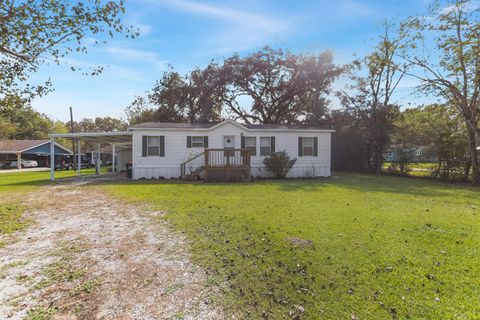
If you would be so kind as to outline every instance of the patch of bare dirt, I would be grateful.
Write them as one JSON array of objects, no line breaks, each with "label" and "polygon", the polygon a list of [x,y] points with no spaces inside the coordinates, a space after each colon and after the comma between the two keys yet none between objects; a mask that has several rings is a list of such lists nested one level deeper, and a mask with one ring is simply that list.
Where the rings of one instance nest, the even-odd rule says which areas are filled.
[{"label": "patch of bare dirt", "polygon": [[310,240],[308,240],[300,238],[292,237],[288,237],[290,238],[286,238],[286,241],[297,247],[306,248],[304,247],[309,247],[314,243]]},{"label": "patch of bare dirt", "polygon": [[121,202],[108,196],[91,186],[82,186],[74,184],[45,187],[25,198],[25,202],[34,208],[26,215],[35,222],[28,230],[16,235],[10,244],[0,249],[0,319],[20,319],[37,314],[50,314],[55,319],[224,319],[223,311],[214,303],[218,293],[214,288],[208,286],[205,272],[190,261],[187,251],[188,245],[184,239],[171,231],[159,216],[160,212],[150,212],[144,208]]}]

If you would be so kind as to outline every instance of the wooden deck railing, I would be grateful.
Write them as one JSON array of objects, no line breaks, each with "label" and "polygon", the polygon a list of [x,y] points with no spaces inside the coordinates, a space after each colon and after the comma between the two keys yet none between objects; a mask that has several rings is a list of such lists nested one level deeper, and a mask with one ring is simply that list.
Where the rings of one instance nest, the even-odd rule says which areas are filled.
[{"label": "wooden deck railing", "polygon": [[[250,154],[249,150],[241,149],[205,149],[203,153],[198,154],[184,162],[180,166],[182,179],[187,175],[187,166],[196,166],[195,169],[203,167],[207,170],[212,169],[243,169],[250,170]],[[195,170],[190,169],[190,173]],[[203,156],[205,157],[202,159],[198,159]],[[195,163],[199,161],[202,163]]]},{"label": "wooden deck railing", "polygon": [[250,155],[248,150],[242,149],[205,149],[205,168],[214,167],[250,167]]}]

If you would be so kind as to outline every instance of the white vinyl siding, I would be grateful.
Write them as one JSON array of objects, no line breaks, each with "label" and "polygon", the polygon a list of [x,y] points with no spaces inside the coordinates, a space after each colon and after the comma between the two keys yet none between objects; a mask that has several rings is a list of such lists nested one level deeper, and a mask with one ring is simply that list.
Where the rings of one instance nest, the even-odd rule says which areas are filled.
[{"label": "white vinyl siding", "polygon": [[256,137],[245,137],[245,149],[249,150],[251,156],[255,156],[256,154]]},{"label": "white vinyl siding", "polygon": [[271,154],[271,137],[260,137],[260,156],[270,156]]},{"label": "white vinyl siding", "polygon": [[160,137],[158,136],[148,136],[147,139],[147,156],[160,156]]},{"label": "white vinyl siding", "polygon": [[[331,132],[294,131],[261,130],[253,131],[245,130],[231,123],[227,123],[212,130],[205,130],[185,129],[171,130],[153,129],[133,130],[133,179],[162,177],[169,178],[178,178],[180,174],[180,164],[189,159],[192,155],[204,152],[201,148],[189,149],[186,142],[188,136],[208,136],[208,147],[214,149],[224,149],[224,136],[235,136],[234,145],[236,149],[241,149],[241,136],[250,137],[256,137],[256,156],[251,156],[251,175],[255,177],[270,177],[271,173],[266,170],[263,161],[265,156],[260,156],[260,137],[266,138],[266,146],[270,147],[269,137],[275,136],[275,149],[279,151],[285,150],[291,158],[297,158],[296,162],[288,174],[288,178],[319,176],[330,176],[331,156]],[[152,157],[142,156],[142,136],[165,136],[165,157],[152,156]],[[298,137],[318,137],[318,157],[304,157],[298,156]],[[198,163],[202,162],[200,157]]]}]

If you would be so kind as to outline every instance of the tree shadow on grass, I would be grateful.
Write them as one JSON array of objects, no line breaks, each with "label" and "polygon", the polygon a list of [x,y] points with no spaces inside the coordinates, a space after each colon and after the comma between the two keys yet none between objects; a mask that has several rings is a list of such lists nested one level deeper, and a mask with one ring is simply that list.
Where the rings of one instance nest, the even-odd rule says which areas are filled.
[{"label": "tree shadow on grass", "polygon": [[[308,179],[293,179],[279,180],[259,179],[252,182],[238,183],[215,183],[191,182],[180,181],[173,179],[160,180],[156,179],[135,180],[135,181],[123,179],[120,180],[110,179],[103,180],[101,175],[96,178],[93,176],[89,184],[114,185],[123,185],[127,187],[139,185],[172,184],[176,185],[181,184],[195,187],[208,188],[217,188],[220,186],[235,186],[239,188],[248,188],[254,185],[258,186],[264,184],[270,187],[276,187],[279,191],[288,192],[321,192],[326,189],[337,188],[354,191],[361,192],[401,194],[426,197],[448,196],[457,191],[463,191],[465,197],[477,198],[480,194],[480,188],[462,184],[452,184],[417,178],[386,176],[379,176],[371,174],[339,172],[328,178]],[[69,177],[67,178],[59,178],[55,182],[51,182],[47,179],[41,179],[18,181],[4,182],[0,180],[0,191],[12,188],[13,192],[15,187],[66,184],[74,182],[76,177]],[[82,178],[88,179],[88,175]]]},{"label": "tree shadow on grass", "polygon": [[305,179],[291,180],[285,180],[278,183],[280,191],[295,191],[316,192],[326,188],[340,188],[359,192],[363,192],[401,194],[428,197],[446,196],[450,195],[455,191],[460,190],[468,192],[472,192],[472,197],[476,197],[480,195],[480,188],[459,184],[452,184],[417,178],[386,176],[379,176],[371,174],[349,173],[342,172],[336,173],[329,178],[313,179],[309,180]]},{"label": "tree shadow on grass", "polygon": [[283,180],[265,179],[258,179],[252,182],[238,183],[217,183],[189,182],[173,180],[161,180],[149,179],[133,181],[110,181],[100,182],[103,184],[121,184],[125,183],[125,186],[165,184],[178,184],[206,189],[222,187],[229,187],[233,186],[237,189],[249,188],[252,186],[260,186],[264,185],[269,188],[273,187],[278,190],[284,192],[322,192],[328,189],[341,189],[361,192],[401,194],[429,197],[451,195],[455,189],[461,189],[468,191],[480,192],[480,189],[470,187],[463,185],[453,185],[445,183],[426,180],[401,177],[383,176],[379,176],[367,174],[347,173],[338,173],[328,178],[306,179],[287,179]]},{"label": "tree shadow on grass", "polygon": [[[67,184],[75,182],[78,178],[76,176],[60,177],[56,178],[54,182],[50,181],[49,175],[47,178],[41,177],[34,177],[30,179],[26,176],[21,176],[17,179],[13,178],[2,180],[0,175],[0,190],[8,190],[8,188],[27,186],[37,186],[56,185]],[[95,176],[94,174],[84,174],[79,180],[84,180]],[[101,176],[96,176],[97,177],[102,177]]]}]

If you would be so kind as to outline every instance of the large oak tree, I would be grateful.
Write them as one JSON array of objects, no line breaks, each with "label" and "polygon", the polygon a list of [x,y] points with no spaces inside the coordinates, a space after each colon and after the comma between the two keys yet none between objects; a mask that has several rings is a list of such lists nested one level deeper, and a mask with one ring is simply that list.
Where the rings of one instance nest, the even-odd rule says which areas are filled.
[{"label": "large oak tree", "polygon": [[172,69],[166,72],[146,97],[137,97],[130,107],[126,110],[128,118],[133,122],[148,120],[202,122],[219,121],[223,116],[247,123],[274,123],[285,124],[298,123],[319,124],[327,112],[328,96],[332,91],[332,84],[346,69],[333,64],[333,58],[331,52],[325,52],[318,55],[296,55],[283,50],[266,47],[259,51],[243,57],[236,55],[226,59],[220,64],[213,62],[203,69],[196,68],[184,77]]},{"label": "large oak tree", "polygon": [[184,76],[172,69],[166,71],[153,87],[146,97],[136,97],[132,103],[126,110],[127,118],[130,124],[152,121],[175,122],[215,122],[221,120],[222,103],[221,99],[223,87],[219,86],[212,74],[216,74],[217,68],[213,63],[206,68],[202,69],[197,68]]},{"label": "large oak tree", "polygon": [[259,51],[243,57],[236,55],[226,59],[223,64],[218,70],[218,81],[224,89],[222,99],[226,112],[235,119],[240,119],[247,123],[280,123],[315,122],[324,116],[329,102],[327,97],[332,91],[332,83],[344,72],[344,68],[334,64],[332,52],[326,52],[316,55],[296,55],[284,50],[266,47]]}]

